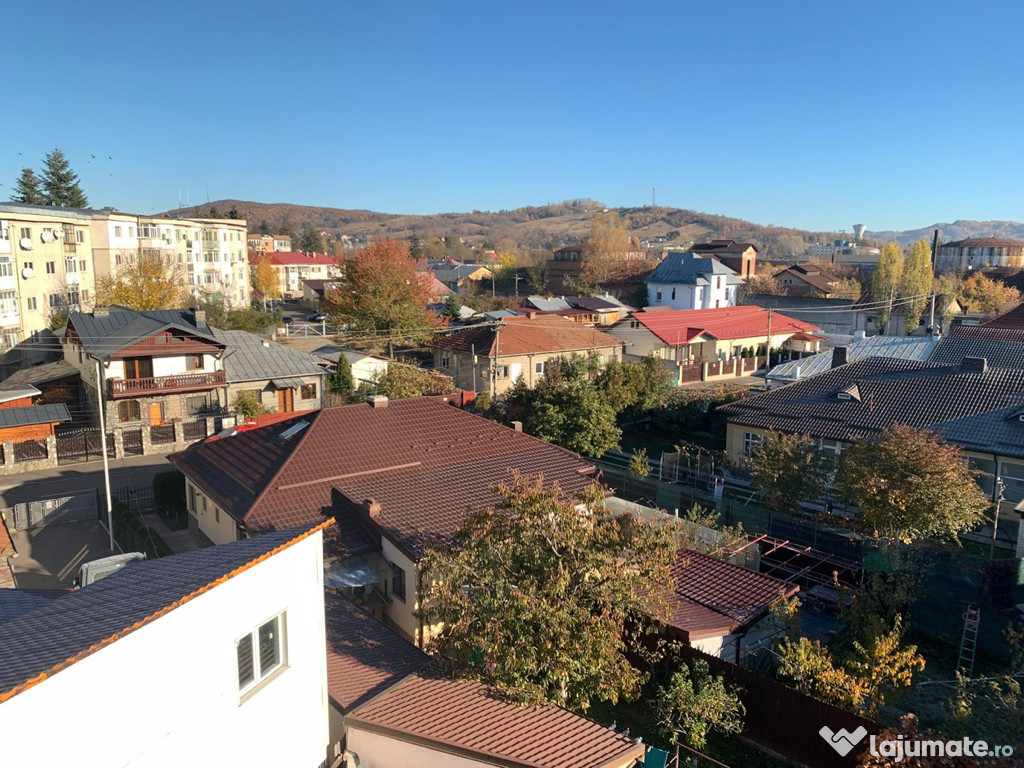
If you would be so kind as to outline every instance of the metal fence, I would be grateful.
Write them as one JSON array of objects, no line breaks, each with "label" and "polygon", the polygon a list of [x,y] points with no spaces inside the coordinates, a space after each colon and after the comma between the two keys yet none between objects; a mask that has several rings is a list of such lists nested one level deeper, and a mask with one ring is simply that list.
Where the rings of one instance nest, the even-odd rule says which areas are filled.
[{"label": "metal fence", "polygon": [[152,444],[174,443],[175,439],[175,432],[174,423],[150,427],[150,439]]},{"label": "metal fence", "polygon": [[182,426],[183,436],[184,440],[200,440],[207,437],[207,428],[205,419],[188,422],[183,422]]},{"label": "metal fence", "polygon": [[98,514],[97,492],[93,491],[87,491],[76,494],[17,504],[5,512],[5,516],[12,521],[16,530],[26,530],[48,525],[96,519]]},{"label": "metal fence", "polygon": [[155,502],[154,489],[152,485],[134,485],[125,487],[113,492],[113,496],[129,507],[131,513],[140,514],[155,511]]},{"label": "metal fence", "polygon": [[[63,464],[88,461],[102,458],[103,442],[99,429],[80,429],[56,434],[56,452],[58,463]],[[113,458],[115,453],[113,432],[106,435],[106,450],[108,458]]]},{"label": "metal fence", "polygon": [[13,453],[15,462],[20,462],[44,459],[48,458],[48,450],[46,440],[30,440],[17,443],[15,443]]},{"label": "metal fence", "polygon": [[124,455],[143,455],[143,451],[142,428],[122,430]]}]

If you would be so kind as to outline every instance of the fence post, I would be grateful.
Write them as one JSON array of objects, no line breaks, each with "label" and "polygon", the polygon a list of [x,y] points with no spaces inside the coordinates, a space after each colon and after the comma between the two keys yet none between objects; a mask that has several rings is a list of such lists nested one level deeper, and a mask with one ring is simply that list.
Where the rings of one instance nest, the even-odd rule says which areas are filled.
[{"label": "fence post", "polygon": [[46,436],[47,461],[52,462],[52,466],[57,466],[57,443],[55,434],[50,434]]},{"label": "fence post", "polygon": [[140,429],[141,437],[142,454],[146,455],[150,454],[152,448],[151,437],[151,426],[147,424],[143,424]]},{"label": "fence post", "polygon": [[701,372],[700,377],[701,375],[700,381],[707,381],[708,375],[709,363],[705,361],[701,363]]},{"label": "fence post", "polygon": [[208,437],[215,434],[215,421],[214,417],[205,417],[206,427],[206,433]]},{"label": "fence post", "polygon": [[14,443],[10,440],[3,440],[3,466],[14,466]]},{"label": "fence post", "polygon": [[113,430],[114,440],[114,459],[123,459],[125,455],[124,448],[124,434],[122,428],[117,428]]},{"label": "fence post", "polygon": [[175,447],[184,446],[185,441],[183,432],[184,430],[184,422],[180,420],[177,420],[172,422],[174,437],[174,443]]}]

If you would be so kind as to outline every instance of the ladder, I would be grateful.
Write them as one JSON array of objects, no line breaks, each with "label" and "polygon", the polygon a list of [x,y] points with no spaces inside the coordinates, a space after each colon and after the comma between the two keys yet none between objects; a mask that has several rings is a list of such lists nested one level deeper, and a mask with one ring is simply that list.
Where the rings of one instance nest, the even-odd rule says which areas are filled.
[{"label": "ladder", "polygon": [[980,610],[973,604],[968,604],[963,616],[964,624],[957,668],[965,671],[968,678],[972,675],[977,645],[977,637],[980,618]]}]

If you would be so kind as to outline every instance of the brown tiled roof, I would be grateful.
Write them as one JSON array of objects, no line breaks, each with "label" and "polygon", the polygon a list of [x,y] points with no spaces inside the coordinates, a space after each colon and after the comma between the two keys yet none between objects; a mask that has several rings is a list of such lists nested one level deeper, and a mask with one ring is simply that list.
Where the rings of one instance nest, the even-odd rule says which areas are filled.
[{"label": "brown tiled roof", "polygon": [[644,746],[591,720],[555,706],[521,707],[508,700],[495,690],[479,682],[452,678],[433,668],[411,675],[345,717],[348,726],[401,734],[428,741],[443,751],[481,756],[486,762],[543,768],[594,768],[625,763],[643,756]]},{"label": "brown tiled roof", "polygon": [[328,693],[345,714],[395,684],[408,675],[423,669],[433,662],[430,657],[357,606],[346,596],[332,592],[325,592],[325,601]]},{"label": "brown tiled roof", "polygon": [[1008,238],[986,237],[980,238],[969,238],[940,244],[938,248],[957,247],[1024,247],[1024,240],[1020,240]]},{"label": "brown tiled roof", "polygon": [[1024,344],[1024,327],[1007,327],[984,325],[975,326],[963,325],[952,325],[945,338],[952,339],[966,339],[1010,343]]},{"label": "brown tiled roof", "polygon": [[137,564],[111,575],[88,587],[61,597],[0,625],[0,703],[44,681],[80,660],[105,647],[316,532],[319,526],[302,530],[290,530]]},{"label": "brown tiled roof", "polygon": [[1024,329],[1024,304],[1020,304],[1015,308],[984,323],[984,327],[1001,328]]},{"label": "brown tiled roof", "polygon": [[[730,423],[844,441],[874,436],[897,423],[919,428],[1024,402],[1024,371],[993,367],[984,373],[970,372],[962,367],[871,356],[778,389],[719,407]],[[857,385],[860,398],[840,399],[836,393]]]},{"label": "brown tiled roof", "polygon": [[547,315],[533,318],[521,317],[507,317],[495,324],[480,325],[438,337],[430,343],[432,347],[466,353],[473,351],[478,355],[485,357],[558,352],[583,352],[594,349],[621,346],[625,344],[622,340],[597,330],[587,328],[559,316]]},{"label": "brown tiled roof", "polygon": [[802,265],[795,265],[775,274],[775,280],[788,272],[796,279],[801,281],[823,293],[829,293],[833,291],[839,279],[833,275],[822,270],[818,271],[813,268],[806,268]]},{"label": "brown tiled roof", "polygon": [[730,253],[734,253],[741,254],[750,248],[758,250],[754,244],[749,242],[738,243],[732,240],[713,240],[709,243],[704,243],[694,244],[690,250],[695,253],[709,253],[713,254]]},{"label": "brown tiled roof", "polygon": [[[318,521],[334,514],[339,492],[357,504],[374,497],[383,507],[375,523],[408,552],[415,556],[426,534],[444,535],[454,531],[469,509],[484,508],[496,501],[491,486],[510,477],[511,468],[559,482],[565,492],[575,494],[592,481],[594,467],[574,453],[458,409],[434,397],[390,401],[386,407],[374,408],[366,403],[330,408],[273,426],[198,445],[170,457],[173,463],[221,502],[224,508],[254,531],[277,530]],[[281,433],[305,420],[308,426],[288,440],[281,440]]]},{"label": "brown tiled roof", "polygon": [[797,585],[691,550],[681,549],[671,569],[672,590],[665,597],[669,613],[666,623],[687,633],[690,639],[728,634],[758,621],[782,595],[790,597],[800,589]]}]

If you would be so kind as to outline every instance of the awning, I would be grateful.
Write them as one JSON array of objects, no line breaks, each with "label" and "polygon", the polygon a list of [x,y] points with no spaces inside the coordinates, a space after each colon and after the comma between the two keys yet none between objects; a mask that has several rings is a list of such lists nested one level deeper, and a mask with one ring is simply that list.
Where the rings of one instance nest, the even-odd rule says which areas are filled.
[{"label": "awning", "polygon": [[389,578],[394,574],[394,568],[378,551],[351,557],[325,564],[324,582],[326,586],[337,589],[352,587],[370,586]]},{"label": "awning", "polygon": [[304,385],[304,382],[298,378],[282,378],[280,379],[272,379],[271,382],[277,389],[287,389],[300,387]]}]

